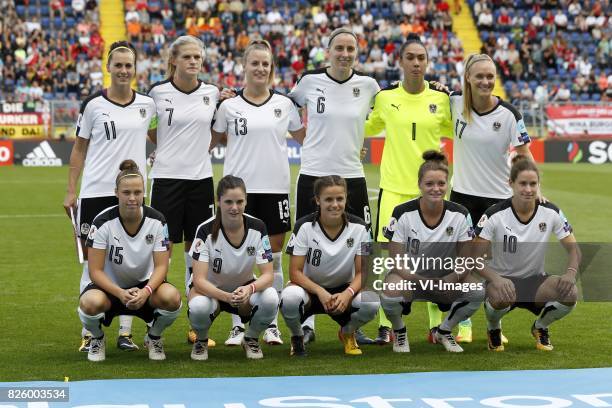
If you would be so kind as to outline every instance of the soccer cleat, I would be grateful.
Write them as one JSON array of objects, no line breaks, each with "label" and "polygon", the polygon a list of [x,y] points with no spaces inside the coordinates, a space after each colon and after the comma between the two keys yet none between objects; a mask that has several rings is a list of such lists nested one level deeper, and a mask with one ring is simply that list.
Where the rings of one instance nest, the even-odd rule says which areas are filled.
[{"label": "soccer cleat", "polygon": [[463,325],[460,323],[459,325],[459,329],[457,335],[455,339],[457,343],[470,343],[473,341],[472,332],[472,328],[471,326]]},{"label": "soccer cleat", "polygon": [[304,339],[303,340],[304,344],[313,343],[316,341],[316,337],[315,330],[311,328],[308,326],[303,326]]},{"label": "soccer cleat", "polygon": [[375,340],[374,340],[369,337],[368,337],[360,328],[356,330],[355,335],[356,340],[358,345],[369,345],[376,344]]},{"label": "soccer cleat", "polygon": [[193,345],[191,355],[191,360],[203,361],[208,359],[208,339],[204,340],[196,340]]},{"label": "soccer cleat", "polygon": [[446,351],[450,352],[459,353],[464,351],[462,347],[458,345],[454,337],[450,331],[443,331],[436,327],[433,333],[436,343],[443,345]]},{"label": "soccer cleat", "polygon": [[78,349],[79,352],[89,352],[90,346],[91,341],[92,337],[88,335],[84,336],[83,336],[81,340],[81,344]]},{"label": "soccer cleat", "polygon": [[502,336],[501,329],[495,329],[493,330],[489,330],[487,331],[488,341],[488,349],[493,351],[497,351],[500,352],[505,350],[501,337]]},{"label": "soccer cleat", "polygon": [[501,335],[501,339],[503,344],[508,344],[509,342],[509,341],[503,333]]},{"label": "soccer cleat", "polygon": [[307,356],[307,352],[305,346],[305,336],[292,336],[290,340],[291,342],[291,346],[290,355],[292,356],[301,357],[305,357]]},{"label": "soccer cleat", "polygon": [[158,339],[152,339],[147,333],[144,338],[144,346],[148,349],[149,353],[149,360],[165,360],[166,357],[163,346],[163,341],[161,337]]},{"label": "soccer cleat", "polygon": [[117,348],[118,348],[125,351],[134,351],[139,350],[139,347],[133,342],[132,335],[130,334],[120,334],[117,339]]},{"label": "soccer cleat", "polygon": [[270,345],[282,345],[283,343],[282,339],[281,338],[281,333],[276,326],[269,326],[265,331],[263,337],[264,342]]},{"label": "soccer cleat", "polygon": [[406,327],[399,330],[394,330],[393,343],[393,351],[399,353],[406,353],[410,352],[409,342],[407,336],[407,332]]},{"label": "soccer cleat", "polygon": [[346,334],[342,332],[341,328],[338,333],[338,337],[344,346],[344,350],[345,354],[350,355],[361,355],[362,353],[356,341],[354,333]]},{"label": "soccer cleat", "polygon": [[550,342],[548,330],[547,328],[536,328],[534,323],[531,329],[532,336],[536,339],[536,349],[543,351],[553,351],[553,346]]},{"label": "soccer cleat", "polygon": [[242,342],[242,346],[246,353],[246,357],[249,359],[263,359],[263,354],[257,338],[250,338],[244,337]]},{"label": "soccer cleat", "polygon": [[89,349],[87,357],[89,361],[96,362],[105,361],[105,337],[100,338],[91,338]]},{"label": "soccer cleat", "polygon": [[392,332],[391,328],[390,328],[386,326],[379,326],[378,331],[378,335],[374,341],[379,345],[385,345],[391,342],[393,338]]},{"label": "soccer cleat", "polygon": [[234,326],[230,331],[229,335],[227,339],[224,344],[227,346],[238,346],[242,344],[242,339],[243,341],[245,329],[241,327],[237,326]]},{"label": "soccer cleat", "polygon": [[[194,344],[197,339],[197,335],[195,331],[196,330],[190,329],[187,336],[187,340],[189,344]],[[216,342],[213,339],[209,338],[208,341],[208,348],[212,348],[216,346]]]}]

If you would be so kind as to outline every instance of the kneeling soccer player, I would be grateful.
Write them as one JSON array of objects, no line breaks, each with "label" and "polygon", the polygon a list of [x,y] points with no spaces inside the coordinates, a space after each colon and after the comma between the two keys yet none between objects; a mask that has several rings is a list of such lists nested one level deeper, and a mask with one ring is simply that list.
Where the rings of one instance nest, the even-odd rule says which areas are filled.
[{"label": "kneeling soccer player", "polygon": [[339,176],[324,176],[315,181],[314,190],[317,207],[315,212],[298,220],[287,247],[287,253],[291,255],[290,266],[290,283],[281,293],[281,312],[292,335],[291,342],[291,355],[305,356],[304,333],[301,325],[310,315],[326,313],[341,326],[338,336],[343,344],[345,353],[349,355],[358,355],[362,354],[355,338],[355,331],[360,327],[375,317],[380,304],[378,297],[374,292],[359,293],[362,287],[362,272],[361,257],[367,254],[371,241],[371,233],[362,219],[346,213],[347,186],[345,180]]},{"label": "kneeling soccer player", "polygon": [[[477,236],[476,240],[484,244],[483,250],[491,249],[492,259],[481,275],[487,280],[485,308],[488,330],[488,346],[490,350],[504,351],[501,334],[501,318],[512,309],[516,307],[528,309],[538,317],[532,326],[531,332],[536,341],[536,348],[545,351],[553,350],[548,331],[549,325],[569,314],[575,306],[577,298],[576,277],[581,255],[570,225],[561,210],[551,203],[542,203],[536,200],[540,182],[539,171],[534,162],[521,155],[514,157],[510,175],[510,185],[513,191],[513,196],[489,208],[478,223],[476,230]],[[554,233],[569,255],[565,273],[560,276],[549,276],[544,272],[545,249],[551,233]]]},{"label": "kneeling soccer player", "polygon": [[136,315],[150,325],[144,341],[149,350],[149,358],[153,360],[165,360],[165,355],[161,335],[164,329],[173,323],[180,311],[181,305],[180,295],[177,289],[165,281],[168,270],[168,236],[165,220],[162,214],[150,207],[143,206],[144,180],[135,162],[131,160],[121,162],[120,172],[116,179],[116,193],[119,204],[103,211],[95,218],[87,239],[89,269],[92,282],[86,286],[80,297],[78,313],[83,325],[92,335],[88,356],[89,361],[103,361],[105,357],[105,340],[101,325],[109,326],[116,315]]},{"label": "kneeling soccer player", "polygon": [[[260,335],[274,319],[278,310],[278,294],[272,286],[274,277],[272,266],[273,260],[269,238],[263,221],[244,213],[247,202],[246,188],[243,179],[226,174],[218,183],[217,192],[218,209],[215,217],[208,220],[198,227],[190,252],[193,262],[192,282],[187,283],[191,289],[189,293],[189,320],[198,337],[192,348],[191,358],[195,360],[208,360],[208,333],[213,321],[222,310],[240,316],[244,323],[250,322],[241,343],[248,359],[262,359],[263,355],[258,340]],[[262,275],[256,280],[253,274],[255,264]]]},{"label": "kneeling soccer player", "polygon": [[[467,252],[466,246],[473,238],[472,223],[468,211],[461,205],[444,200],[447,189],[448,175],[447,159],[442,153],[430,150],[423,154],[424,163],[420,166],[418,174],[418,184],[421,196],[395,207],[392,217],[384,233],[389,241],[389,254],[391,258],[401,257],[431,261],[454,259],[455,254]],[[412,300],[427,300],[438,304],[440,310],[449,312],[439,326],[432,329],[432,337],[435,343],[442,344],[448,352],[463,352],[452,334],[453,328],[460,322],[470,317],[478,308],[484,299],[484,289],[470,273],[464,273],[460,276],[456,267],[446,269],[433,263],[429,265],[396,266],[386,278],[381,301],[384,312],[392,324],[394,332],[393,352],[410,352],[406,329],[402,316],[410,313]],[[404,282],[405,288],[391,287]],[[467,285],[472,286],[465,290],[456,289]],[[446,285],[451,289],[439,286]]]}]

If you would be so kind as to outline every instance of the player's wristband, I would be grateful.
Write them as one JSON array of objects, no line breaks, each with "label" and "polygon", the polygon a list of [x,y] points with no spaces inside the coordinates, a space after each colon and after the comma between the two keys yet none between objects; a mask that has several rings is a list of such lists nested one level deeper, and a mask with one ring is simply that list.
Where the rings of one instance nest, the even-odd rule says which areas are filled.
[{"label": "player's wristband", "polygon": [[250,286],[252,290],[252,294],[254,294],[256,291],[256,287],[254,283],[251,283]]},{"label": "player's wristband", "polygon": [[570,267],[566,268],[567,271],[574,271],[572,272],[576,273],[578,272],[576,268]]},{"label": "player's wristband", "polygon": [[355,292],[350,286],[346,289],[349,291],[350,291],[351,295],[354,296],[355,296]]},{"label": "player's wristband", "polygon": [[143,288],[146,289],[149,293],[149,295],[152,295],[153,291],[151,287],[148,285],[147,285]]}]

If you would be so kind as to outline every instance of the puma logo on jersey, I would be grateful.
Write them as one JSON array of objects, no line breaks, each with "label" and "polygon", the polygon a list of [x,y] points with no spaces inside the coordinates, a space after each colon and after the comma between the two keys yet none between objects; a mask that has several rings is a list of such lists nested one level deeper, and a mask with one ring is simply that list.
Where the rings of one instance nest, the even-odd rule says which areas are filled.
[{"label": "puma logo on jersey", "polygon": [[120,239],[114,236],[113,237],[119,244],[120,240]]},{"label": "puma logo on jersey", "polygon": [[416,235],[418,234],[417,231],[411,228],[412,234],[413,232],[415,236]]},{"label": "puma logo on jersey", "polygon": [[235,114],[241,116],[243,115],[243,112],[239,111],[235,111]]},{"label": "puma logo on jersey", "polygon": [[316,91],[320,92],[324,94],[325,92],[325,90],[320,88],[316,88]]},{"label": "puma logo on jersey", "polygon": [[313,237],[312,241],[318,245],[319,245],[319,242],[315,239]]},{"label": "puma logo on jersey", "polygon": [[168,99],[165,99],[163,100],[169,103],[172,104],[172,101]]},{"label": "puma logo on jersey", "polygon": [[109,117],[111,116],[107,113],[102,113],[102,116],[106,116]]},{"label": "puma logo on jersey", "polygon": [[396,104],[391,104],[392,108],[393,106],[398,112],[399,110],[399,109],[401,105],[402,104],[394,105]]},{"label": "puma logo on jersey", "polygon": [[216,248],[215,247],[215,251],[219,253],[223,252],[222,251]]},{"label": "puma logo on jersey", "polygon": [[506,226],[504,227],[510,232],[512,232],[512,229],[510,227]]}]

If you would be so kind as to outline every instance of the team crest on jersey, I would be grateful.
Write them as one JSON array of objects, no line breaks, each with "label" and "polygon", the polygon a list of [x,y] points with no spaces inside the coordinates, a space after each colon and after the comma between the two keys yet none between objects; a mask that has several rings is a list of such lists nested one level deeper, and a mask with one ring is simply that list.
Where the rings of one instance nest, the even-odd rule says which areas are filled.
[{"label": "team crest on jersey", "polygon": [[90,225],[86,223],[82,223],[84,224],[81,224],[81,234],[84,235],[88,235],[90,230]]},{"label": "team crest on jersey", "polygon": [[247,252],[248,256],[254,256],[255,254],[255,248],[254,246],[251,246],[247,247]]},{"label": "team crest on jersey", "polygon": [[495,131],[499,131],[501,127],[501,123],[497,121],[493,123],[493,130]]},{"label": "team crest on jersey", "polygon": [[429,107],[430,112],[433,114],[435,114],[437,111],[437,105],[435,104],[430,104]]},{"label": "team crest on jersey", "polygon": [[205,105],[209,105],[210,104],[210,100],[209,96],[203,96],[203,102]]},{"label": "team crest on jersey", "polygon": [[352,238],[348,238],[346,241],[347,246],[348,248],[352,248],[354,244],[354,239]]},{"label": "team crest on jersey", "polygon": [[147,117],[146,116],[146,109],[144,108],[140,108],[139,113],[140,111],[140,116],[143,118]]},{"label": "team crest on jersey", "polygon": [[544,222],[543,222],[539,224],[539,229],[541,232],[545,232],[547,229],[547,224]]},{"label": "team crest on jersey", "polygon": [[281,109],[277,109],[279,108],[275,109],[274,110],[274,114],[276,118],[280,118],[282,113]]},{"label": "team crest on jersey", "polygon": [[450,227],[447,227],[446,232],[448,236],[452,236],[454,233],[454,229],[451,225]]},{"label": "team crest on jersey", "polygon": [[353,88],[353,96],[357,98],[358,97],[360,96],[360,89],[358,88]]},{"label": "team crest on jersey", "polygon": [[149,234],[147,235],[146,235],[145,239],[147,244],[149,245],[153,244],[154,240],[154,238],[153,234]]}]

